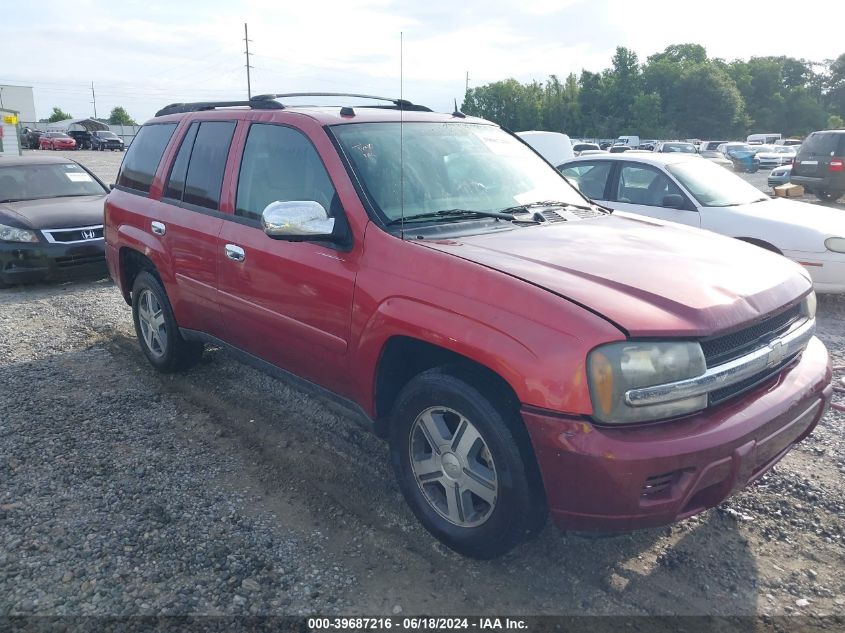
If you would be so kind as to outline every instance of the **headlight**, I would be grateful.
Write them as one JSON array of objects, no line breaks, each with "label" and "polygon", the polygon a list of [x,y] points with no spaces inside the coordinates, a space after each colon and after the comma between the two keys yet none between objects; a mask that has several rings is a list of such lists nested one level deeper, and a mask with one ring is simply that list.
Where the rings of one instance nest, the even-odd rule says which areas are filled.
[{"label": "headlight", "polygon": [[36,233],[32,231],[13,227],[0,224],[0,241],[37,243],[39,240]]},{"label": "headlight", "polygon": [[828,250],[839,253],[845,253],[845,238],[839,237],[830,237],[825,242],[825,246]]},{"label": "headlight", "polygon": [[802,313],[807,317],[811,319],[815,318],[817,306],[817,300],[815,292],[811,291],[809,295],[806,296],[802,302]]},{"label": "headlight", "polygon": [[681,415],[705,408],[707,404],[707,396],[703,395],[668,403],[636,407],[628,405],[625,400],[625,393],[631,389],[654,386],[699,376],[706,371],[706,363],[700,344],[693,342],[656,343],[652,342],[622,342],[600,346],[588,354],[587,365],[588,379],[595,418],[604,423],[620,424],[655,420]]}]

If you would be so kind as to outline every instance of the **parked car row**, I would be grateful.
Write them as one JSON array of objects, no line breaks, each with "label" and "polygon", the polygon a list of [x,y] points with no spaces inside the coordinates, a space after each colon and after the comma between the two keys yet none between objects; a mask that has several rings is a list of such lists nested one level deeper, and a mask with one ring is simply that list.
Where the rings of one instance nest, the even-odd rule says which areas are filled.
[{"label": "parked car row", "polygon": [[97,151],[111,150],[116,151],[124,151],[125,147],[124,141],[112,131],[102,130],[91,132],[83,130],[70,130],[66,133],[54,131],[45,132],[25,127],[21,132],[21,142],[23,147],[27,149],[64,150],[91,149]]}]

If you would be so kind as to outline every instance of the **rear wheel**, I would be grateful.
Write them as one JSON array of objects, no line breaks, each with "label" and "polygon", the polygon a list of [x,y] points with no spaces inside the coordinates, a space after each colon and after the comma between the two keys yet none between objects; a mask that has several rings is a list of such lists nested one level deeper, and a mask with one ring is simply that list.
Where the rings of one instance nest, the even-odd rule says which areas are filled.
[{"label": "rear wheel", "polygon": [[517,412],[509,410],[469,381],[443,369],[431,369],[417,376],[401,391],[392,413],[390,445],[392,465],[403,495],[416,516],[428,531],[456,552],[475,558],[490,558],[504,554],[542,527],[546,514],[545,501],[534,457]]},{"label": "rear wheel", "polygon": [[203,352],[203,343],[186,341],[180,334],[166,293],[160,281],[150,271],[141,271],[135,279],[132,291],[132,306],[135,329],[141,348],[151,365],[161,372],[167,373],[186,369],[200,360]]},{"label": "rear wheel", "polygon": [[840,191],[835,191],[822,190],[814,192],[817,198],[823,201],[828,202],[836,202],[844,193]]}]

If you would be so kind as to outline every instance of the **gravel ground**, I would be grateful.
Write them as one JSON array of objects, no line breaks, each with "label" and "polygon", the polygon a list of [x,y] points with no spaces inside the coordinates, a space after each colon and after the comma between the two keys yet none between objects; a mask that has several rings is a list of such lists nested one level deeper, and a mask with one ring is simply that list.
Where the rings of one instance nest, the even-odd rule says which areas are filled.
[{"label": "gravel ground", "polygon": [[[449,552],[423,531],[405,506],[390,474],[386,446],[333,406],[239,364],[219,350],[210,350],[201,364],[185,375],[161,376],[150,369],[135,343],[130,311],[111,282],[105,279],[38,285],[0,292],[0,614],[327,614],[437,614],[806,615],[810,622],[834,627],[831,616],[845,617],[845,518],[843,414],[831,410],[811,437],[790,453],[760,484],[738,494],[720,507],[670,527],[597,540],[547,527],[536,540],[493,562],[469,561]],[[820,297],[818,332],[839,365],[845,364],[845,297]],[[74,154],[109,183],[122,155],[82,152]]]}]

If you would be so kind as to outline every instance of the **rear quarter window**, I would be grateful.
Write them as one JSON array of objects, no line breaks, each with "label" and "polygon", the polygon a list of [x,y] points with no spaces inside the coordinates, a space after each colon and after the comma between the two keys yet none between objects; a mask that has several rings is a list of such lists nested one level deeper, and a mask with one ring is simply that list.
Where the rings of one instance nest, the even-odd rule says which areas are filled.
[{"label": "rear quarter window", "polygon": [[154,124],[142,126],[129,148],[122,165],[116,182],[117,186],[123,187],[143,193],[149,193],[154,176],[166,147],[176,127],[176,123]]}]

